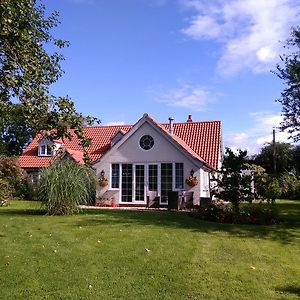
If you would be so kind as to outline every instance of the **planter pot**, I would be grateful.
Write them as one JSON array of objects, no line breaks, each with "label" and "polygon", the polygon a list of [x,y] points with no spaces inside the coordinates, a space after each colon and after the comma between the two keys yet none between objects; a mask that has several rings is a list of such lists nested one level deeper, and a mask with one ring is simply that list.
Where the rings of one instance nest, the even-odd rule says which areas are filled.
[{"label": "planter pot", "polygon": [[198,179],[195,178],[191,180],[186,180],[186,184],[187,184],[192,187],[196,186],[198,183]]},{"label": "planter pot", "polygon": [[108,185],[108,181],[100,181],[99,183],[100,187],[104,187]]}]

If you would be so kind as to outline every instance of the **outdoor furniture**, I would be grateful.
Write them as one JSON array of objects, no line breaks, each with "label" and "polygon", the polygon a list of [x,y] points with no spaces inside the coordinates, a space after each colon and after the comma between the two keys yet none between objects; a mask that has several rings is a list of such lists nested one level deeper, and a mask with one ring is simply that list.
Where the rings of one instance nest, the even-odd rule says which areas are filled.
[{"label": "outdoor furniture", "polygon": [[185,208],[193,208],[193,196],[194,192],[190,191],[192,192],[184,192],[183,195],[184,202]]},{"label": "outdoor furniture", "polygon": [[157,191],[148,191],[147,194],[147,208],[159,208],[159,199]]},{"label": "outdoor furniture", "polygon": [[179,202],[181,202],[179,198],[179,192],[177,191],[169,191],[168,194],[168,210],[174,209],[178,210],[181,203]]}]

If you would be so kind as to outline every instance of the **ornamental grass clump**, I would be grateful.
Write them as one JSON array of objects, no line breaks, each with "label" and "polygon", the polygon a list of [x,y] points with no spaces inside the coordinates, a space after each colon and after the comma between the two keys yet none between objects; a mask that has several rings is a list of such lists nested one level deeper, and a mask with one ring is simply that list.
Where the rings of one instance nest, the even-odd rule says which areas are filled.
[{"label": "ornamental grass clump", "polygon": [[39,200],[46,205],[47,213],[50,215],[68,215],[77,212],[79,208],[78,206],[82,204],[87,204],[95,200],[96,180],[93,170],[86,166],[80,165],[72,160],[64,160],[62,161],[58,161],[42,171],[38,191],[38,196]]}]

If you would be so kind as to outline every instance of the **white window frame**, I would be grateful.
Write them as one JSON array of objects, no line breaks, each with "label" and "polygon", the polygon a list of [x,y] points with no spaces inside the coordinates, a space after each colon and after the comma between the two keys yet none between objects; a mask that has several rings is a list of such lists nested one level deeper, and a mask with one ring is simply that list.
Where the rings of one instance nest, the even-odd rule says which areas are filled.
[{"label": "white window frame", "polygon": [[[42,140],[39,144],[38,149],[38,156],[49,157],[53,156],[54,151],[53,150],[51,147],[53,143],[50,141],[46,140]],[[48,155],[48,151],[46,151],[50,148],[51,149],[51,153],[49,154]],[[42,147],[45,147],[45,151],[43,153],[42,151]]]}]

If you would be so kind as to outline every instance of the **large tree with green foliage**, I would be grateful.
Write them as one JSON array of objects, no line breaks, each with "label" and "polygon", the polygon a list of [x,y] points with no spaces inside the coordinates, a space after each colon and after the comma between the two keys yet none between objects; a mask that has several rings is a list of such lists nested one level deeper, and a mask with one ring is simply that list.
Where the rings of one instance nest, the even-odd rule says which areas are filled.
[{"label": "large tree with green foliage", "polygon": [[295,141],[300,141],[300,28],[294,28],[292,31],[291,38],[287,42],[286,49],[287,47],[287,53],[281,56],[282,64],[278,64],[276,73],[279,78],[283,80],[286,85],[286,87],[281,94],[281,98],[277,100],[282,104],[282,115],[284,116],[284,120],[281,125],[281,130],[287,130],[293,137]]},{"label": "large tree with green foliage", "polygon": [[[60,64],[64,57],[56,51],[70,45],[67,41],[55,38],[51,33],[52,29],[58,25],[58,12],[54,12],[46,17],[45,6],[38,0],[0,0],[0,140],[0,151],[4,144],[15,140],[16,148],[12,153],[18,153],[22,144],[27,142],[28,129],[31,134],[44,130],[51,133],[50,138],[72,138],[67,128],[73,128],[83,146],[87,146],[89,142],[84,133],[83,124],[94,122],[94,118],[86,117],[76,111],[73,101],[67,97],[57,97],[50,94],[49,89],[50,85],[56,82],[63,73]],[[46,48],[54,51],[46,51]]]},{"label": "large tree with green foliage", "polygon": [[[275,157],[276,169],[276,173],[282,173],[288,171],[292,171],[294,167],[293,154],[293,147],[291,144],[287,143],[275,142]],[[261,149],[260,153],[254,156],[254,163],[261,166],[265,169],[267,173],[274,173],[274,147],[273,143],[268,143]]]}]

